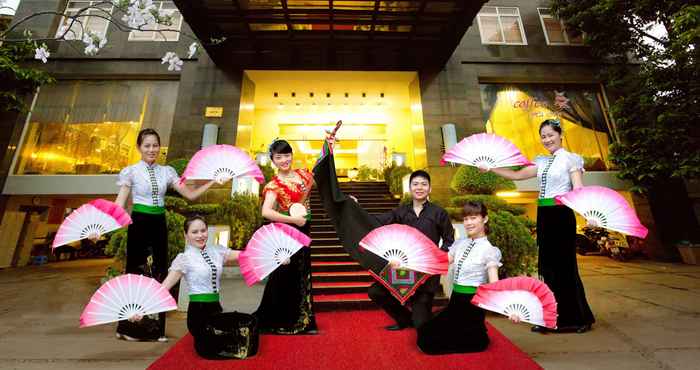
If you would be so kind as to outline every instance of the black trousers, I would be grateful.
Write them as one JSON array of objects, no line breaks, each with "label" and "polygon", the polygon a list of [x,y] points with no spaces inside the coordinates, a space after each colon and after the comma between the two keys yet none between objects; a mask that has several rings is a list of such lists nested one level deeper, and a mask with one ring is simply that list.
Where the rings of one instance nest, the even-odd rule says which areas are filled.
[{"label": "black trousers", "polygon": [[480,352],[485,350],[490,342],[485,324],[485,314],[482,309],[471,304],[472,294],[453,292],[447,307],[424,325],[417,330],[417,343],[422,352],[435,355],[440,354],[459,353]]},{"label": "black trousers", "polygon": [[[432,306],[434,295],[434,289],[425,289],[427,284],[432,288],[431,279],[439,278],[437,275],[428,279],[423,286],[419,287],[414,294],[408,300],[404,306],[381,284],[376,281],[369,289],[368,293],[369,297],[392,317],[398,325],[405,327],[412,326],[418,328],[432,318]],[[407,307],[411,305],[411,310]]]},{"label": "black trousers", "polygon": [[576,219],[572,210],[564,206],[542,206],[538,208],[537,221],[537,241],[539,249],[539,255],[538,262],[539,274],[552,291],[557,302],[557,309],[558,313],[557,324],[559,328],[575,327],[594,323],[595,320],[587,301],[583,284],[580,278],[577,264],[575,243],[576,229]]},{"label": "black trousers", "polygon": [[[168,232],[165,214],[150,214],[138,212],[132,212],[132,223],[128,227],[125,273],[146,275],[151,276],[160,282],[165,279],[168,269]],[[143,330],[138,329],[138,324],[134,325],[122,321],[118,324],[117,332],[138,339],[153,340],[151,333],[146,338]],[[165,328],[166,314],[161,312],[158,316],[159,327],[157,336],[165,336]],[[148,255],[152,256],[153,261],[150,271],[147,264]]]},{"label": "black trousers", "polygon": [[194,346],[197,353],[202,357],[209,359],[242,359],[257,354],[258,340],[257,321],[252,315],[235,312],[223,313],[219,302],[190,302],[188,307],[187,326],[194,339]]}]

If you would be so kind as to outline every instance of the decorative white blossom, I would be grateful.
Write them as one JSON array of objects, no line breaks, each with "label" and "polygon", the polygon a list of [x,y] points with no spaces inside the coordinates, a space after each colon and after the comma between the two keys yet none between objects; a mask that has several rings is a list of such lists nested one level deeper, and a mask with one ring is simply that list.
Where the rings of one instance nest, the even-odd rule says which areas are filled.
[{"label": "decorative white blossom", "polygon": [[145,29],[146,26],[151,26],[157,23],[167,25],[172,25],[174,10],[162,10],[151,0],[115,0],[115,5],[121,8],[125,14],[121,19],[130,27],[140,29]]},{"label": "decorative white blossom", "polygon": [[44,63],[46,63],[50,55],[50,51],[46,50],[46,46],[47,45],[43,44],[38,48],[36,48],[35,53],[35,59],[40,60]]},{"label": "decorative white blossom", "polygon": [[196,53],[198,50],[198,44],[195,42],[193,42],[189,47],[188,56],[186,57],[191,58],[192,58]]},{"label": "decorative white blossom", "polygon": [[168,69],[170,71],[181,71],[181,66],[183,65],[183,61],[179,58],[177,54],[173,52],[167,52],[163,58],[162,59],[162,64],[168,63],[169,64]]},{"label": "decorative white blossom", "polygon": [[82,40],[86,47],[85,48],[84,53],[87,55],[93,56],[97,54],[101,48],[102,48],[106,45],[107,41],[100,33],[88,30],[83,34],[83,38]]},{"label": "decorative white blossom", "polygon": [[68,25],[65,25],[61,26],[58,32],[59,38],[63,38],[65,40],[76,40],[77,36],[75,32],[71,29],[69,29]]}]

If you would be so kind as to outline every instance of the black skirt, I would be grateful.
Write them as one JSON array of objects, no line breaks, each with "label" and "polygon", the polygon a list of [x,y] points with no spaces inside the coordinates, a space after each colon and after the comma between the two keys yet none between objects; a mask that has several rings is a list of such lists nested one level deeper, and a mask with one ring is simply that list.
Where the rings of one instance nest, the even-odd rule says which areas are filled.
[{"label": "black skirt", "polygon": [[576,235],[576,219],[572,210],[564,206],[539,206],[537,217],[537,241],[539,249],[539,257],[538,261],[539,274],[552,291],[557,301],[557,309],[558,313],[557,326],[562,329],[581,326],[594,323],[595,319],[587,302],[583,285],[579,275],[576,257],[575,239]]},{"label": "black skirt", "polygon": [[258,341],[257,320],[252,315],[235,312],[223,313],[219,302],[190,302],[188,307],[187,324],[188,329],[193,337],[195,350],[201,357],[209,359],[243,359],[255,355],[258,349]]},{"label": "black skirt", "polygon": [[[291,257],[289,265],[282,265],[270,274],[264,290],[261,302],[257,310],[254,314],[257,318],[259,330],[263,332],[282,334],[296,334],[318,329],[313,310],[313,302],[311,280],[311,268],[310,247],[304,247]],[[308,221],[303,227],[292,225],[309,236],[310,226]]]},{"label": "black skirt", "polygon": [[417,329],[418,338],[417,343],[422,352],[433,355],[443,354],[480,352],[488,348],[489,340],[485,323],[485,314],[482,309],[471,304],[472,294],[453,292],[447,307],[425,324]]},{"label": "black skirt", "polygon": [[[165,214],[151,214],[139,212],[131,212],[132,223],[128,226],[125,273],[150,276],[162,283],[167,274],[168,264],[168,232]],[[166,314],[161,313],[151,318],[145,318],[139,322],[132,323],[125,320],[118,323],[117,332],[139,340],[153,341],[165,336]],[[148,256],[152,256],[153,263],[150,269],[147,263]]]}]

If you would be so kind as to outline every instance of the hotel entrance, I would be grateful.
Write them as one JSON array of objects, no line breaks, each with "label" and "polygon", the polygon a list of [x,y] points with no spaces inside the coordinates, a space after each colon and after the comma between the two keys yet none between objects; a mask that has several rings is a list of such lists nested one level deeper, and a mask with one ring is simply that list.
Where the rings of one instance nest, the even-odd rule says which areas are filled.
[{"label": "hotel entrance", "polygon": [[294,148],[295,168],[312,168],[319,154],[326,130],[331,130],[339,119],[343,121],[335,150],[336,166],[339,176],[352,178],[360,170],[374,178],[393,161],[414,168],[426,167],[425,142],[417,72],[355,72],[299,71],[244,71],[236,145],[255,155],[263,165],[267,159],[268,145],[276,138],[287,139]]}]

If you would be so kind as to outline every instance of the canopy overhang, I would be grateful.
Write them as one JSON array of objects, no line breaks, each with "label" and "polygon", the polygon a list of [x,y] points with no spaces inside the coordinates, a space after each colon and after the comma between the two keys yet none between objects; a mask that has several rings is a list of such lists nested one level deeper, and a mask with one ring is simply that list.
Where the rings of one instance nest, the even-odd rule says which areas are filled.
[{"label": "canopy overhang", "polygon": [[211,57],[221,68],[251,69],[354,70],[421,70],[442,68],[454,51],[485,0],[360,1],[356,0],[174,0],[186,20]]}]

